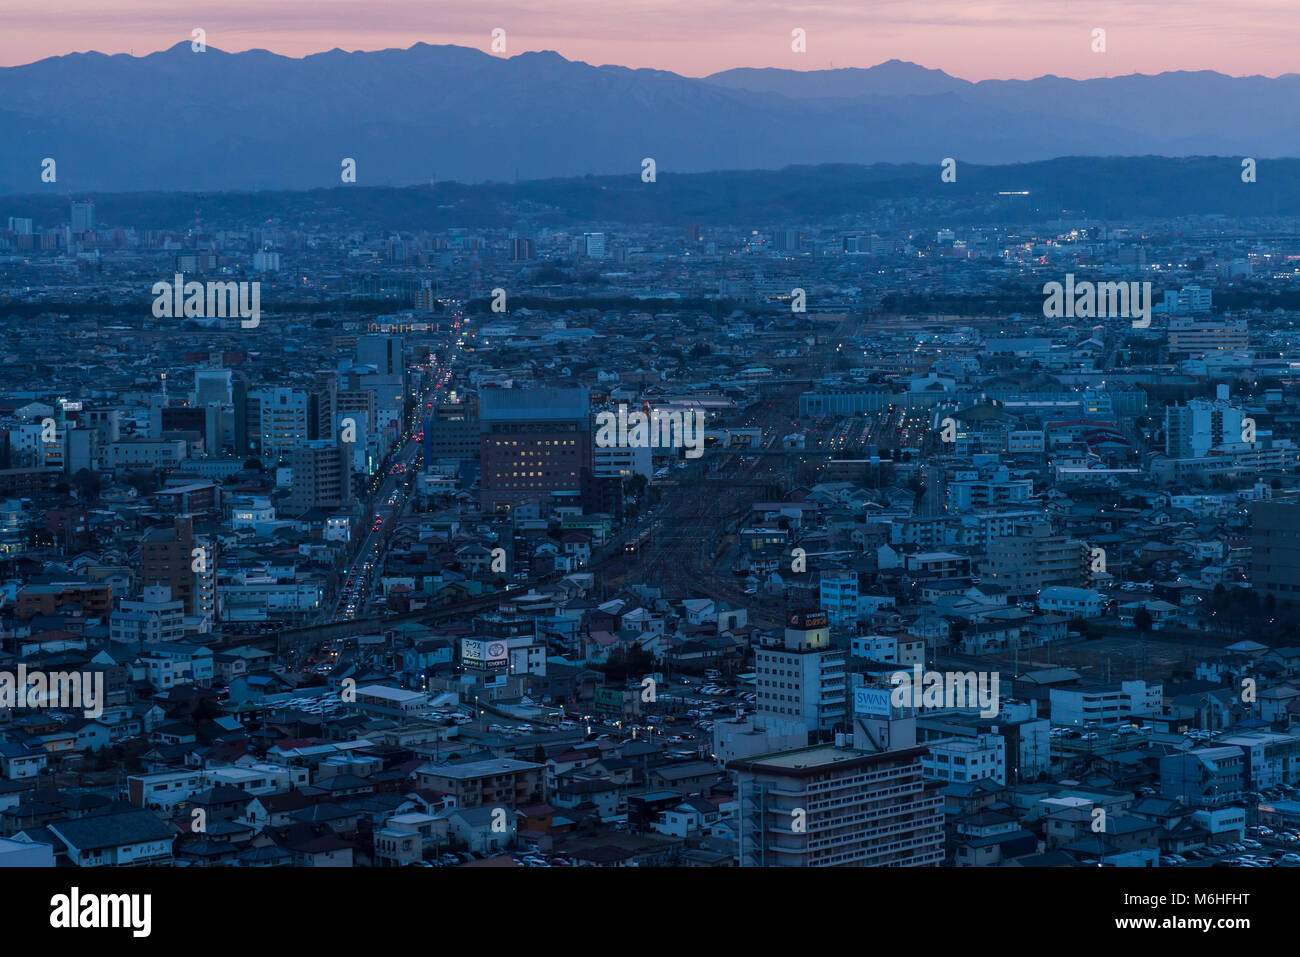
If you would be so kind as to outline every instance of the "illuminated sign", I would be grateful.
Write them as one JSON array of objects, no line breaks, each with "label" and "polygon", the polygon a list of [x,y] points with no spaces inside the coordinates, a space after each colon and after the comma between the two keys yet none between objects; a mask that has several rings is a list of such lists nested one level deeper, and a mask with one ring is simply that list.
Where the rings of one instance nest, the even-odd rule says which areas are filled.
[{"label": "illuminated sign", "polygon": [[805,612],[793,614],[790,618],[789,627],[793,629],[810,630],[828,627],[828,616],[823,610],[813,612]]}]

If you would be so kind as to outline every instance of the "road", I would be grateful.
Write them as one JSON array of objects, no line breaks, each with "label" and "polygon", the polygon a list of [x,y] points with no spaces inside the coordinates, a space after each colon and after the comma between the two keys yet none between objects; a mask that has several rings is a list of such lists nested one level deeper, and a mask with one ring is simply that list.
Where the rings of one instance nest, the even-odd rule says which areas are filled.
[{"label": "road", "polygon": [[382,610],[376,603],[379,579],[382,574],[386,549],[394,531],[410,507],[414,479],[420,468],[423,433],[422,419],[450,391],[454,377],[454,364],[460,353],[455,342],[448,342],[446,366],[432,362],[422,368],[421,381],[413,396],[415,400],[402,435],[377,473],[372,478],[363,494],[366,507],[362,520],[365,531],[341,575],[339,593],[328,607],[325,620],[349,620]]}]

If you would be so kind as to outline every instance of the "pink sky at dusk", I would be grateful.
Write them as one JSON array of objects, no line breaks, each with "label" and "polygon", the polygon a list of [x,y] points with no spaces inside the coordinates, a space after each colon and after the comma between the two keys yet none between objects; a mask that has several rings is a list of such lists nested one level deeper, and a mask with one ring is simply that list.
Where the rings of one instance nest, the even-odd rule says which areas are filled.
[{"label": "pink sky at dusk", "polygon": [[[72,52],[134,53],[137,57],[188,40],[194,27],[206,29],[208,45],[232,52],[258,47],[294,57],[335,48],[374,50],[422,42],[489,49],[492,28],[507,30],[509,56],[531,50],[555,50],[568,59],[665,69],[695,77],[738,66],[810,69],[872,65],[896,57],[969,79],[1029,78],[1049,73],[1078,78],[1207,68],[1234,75],[1300,73],[1300,10],[1296,0],[776,0],[428,0],[170,0],[4,0],[0,8],[0,65],[10,66]],[[790,36],[796,26],[807,31],[807,54],[791,53]],[[1091,31],[1098,26],[1107,30],[1107,53],[1091,52]]]}]

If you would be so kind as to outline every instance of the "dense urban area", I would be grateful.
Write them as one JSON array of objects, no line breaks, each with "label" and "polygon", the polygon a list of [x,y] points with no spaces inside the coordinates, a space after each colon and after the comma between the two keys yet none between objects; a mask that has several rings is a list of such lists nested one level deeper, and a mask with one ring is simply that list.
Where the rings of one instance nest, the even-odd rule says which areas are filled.
[{"label": "dense urban area", "polygon": [[1202,216],[1124,222],[1064,214],[1034,222],[916,228],[939,212],[900,202],[867,221],[545,225],[521,204],[515,226],[395,231],[253,215],[174,226],[112,218],[80,198],[46,218],[9,198],[0,227],[0,865],[331,866],[1300,866],[1300,338],[1300,232],[1294,219]]}]

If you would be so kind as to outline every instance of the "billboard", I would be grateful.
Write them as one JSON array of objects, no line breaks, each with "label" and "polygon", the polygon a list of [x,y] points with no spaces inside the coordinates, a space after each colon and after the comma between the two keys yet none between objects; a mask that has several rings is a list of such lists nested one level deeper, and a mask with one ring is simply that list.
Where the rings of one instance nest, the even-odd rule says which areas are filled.
[{"label": "billboard", "polygon": [[464,638],[461,645],[461,655],[462,665],[467,668],[486,669],[505,669],[508,665],[508,645],[504,639],[480,639]]},{"label": "billboard", "polygon": [[890,691],[886,689],[860,687],[854,689],[853,709],[855,714],[871,715],[881,717],[890,717],[892,712],[891,708]]},{"label": "billboard", "polygon": [[625,696],[625,690],[619,689],[596,688],[595,692],[594,705],[596,711],[601,713],[622,714],[624,710]]}]

